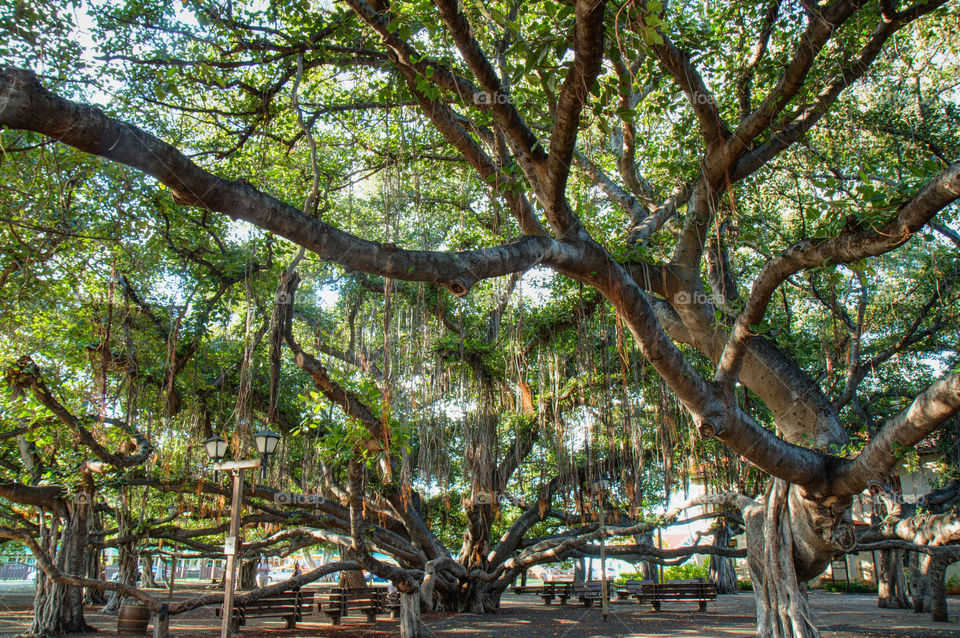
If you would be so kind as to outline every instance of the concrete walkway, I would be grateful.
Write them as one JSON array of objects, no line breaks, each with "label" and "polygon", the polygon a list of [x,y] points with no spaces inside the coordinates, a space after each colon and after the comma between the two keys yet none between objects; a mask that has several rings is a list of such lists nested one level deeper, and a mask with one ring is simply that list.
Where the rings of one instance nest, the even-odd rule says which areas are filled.
[{"label": "concrete walkway", "polygon": [[[627,602],[611,603],[611,616],[604,623],[599,608],[584,609],[580,604],[545,606],[534,594],[518,595],[508,593],[503,596],[501,613],[496,615],[450,614],[426,614],[423,619],[428,635],[440,638],[561,638],[694,636],[708,638],[750,638],[754,629],[754,598],[746,592],[735,596],[721,596],[701,614],[694,603],[665,603],[661,612],[653,612],[650,606]],[[878,610],[874,595],[840,594],[812,591],[811,602],[817,623],[826,638],[935,638],[960,635],[960,599],[948,597],[950,623],[933,623],[927,614],[914,614],[911,610]],[[334,638],[384,638],[398,635],[397,621],[384,618],[372,625],[360,617],[347,617],[340,628],[331,627],[325,618],[314,611],[296,630],[285,630],[283,621],[255,620],[241,630],[240,636],[268,636],[275,637],[322,636]],[[0,636],[14,636],[26,630],[32,616],[29,591],[0,591]],[[171,634],[177,638],[213,638],[219,635],[219,622],[211,608],[202,608],[171,619]],[[87,616],[88,622],[100,629],[99,635],[116,635],[116,617],[102,615],[91,609]],[[191,596],[192,592],[178,592],[176,598]]]}]

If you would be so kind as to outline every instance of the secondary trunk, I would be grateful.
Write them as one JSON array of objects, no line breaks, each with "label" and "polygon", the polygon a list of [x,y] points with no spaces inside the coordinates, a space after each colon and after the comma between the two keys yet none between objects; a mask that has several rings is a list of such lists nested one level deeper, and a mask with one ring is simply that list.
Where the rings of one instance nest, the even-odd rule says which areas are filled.
[{"label": "secondary trunk", "polygon": [[892,608],[905,609],[911,606],[907,590],[907,585],[903,567],[904,550],[896,549],[892,550],[881,550],[878,565],[878,608]]},{"label": "secondary trunk", "polygon": [[910,560],[910,588],[915,613],[930,612],[933,621],[947,622],[946,590],[944,581],[945,571],[950,561],[924,554],[920,555],[913,553]]},{"label": "secondary trunk", "polygon": [[[62,573],[73,575],[83,575],[86,569],[87,529],[90,506],[86,499],[80,498],[81,494],[71,502],[66,502],[68,515],[64,518],[60,514],[41,511],[40,526],[40,547]],[[93,629],[84,621],[83,588],[50,581],[42,571],[38,571],[35,583],[34,618],[28,633],[35,636],[49,636],[70,633],[82,633]]]},{"label": "secondary trunk", "polygon": [[158,588],[159,586],[155,579],[153,568],[153,556],[148,552],[139,552],[139,559],[141,579],[141,587]]},{"label": "secondary trunk", "polygon": [[[137,579],[137,563],[138,559],[135,540],[118,545],[118,566],[117,581],[130,586],[135,586]],[[117,525],[119,537],[132,538],[132,518],[128,504],[128,499],[124,498],[115,510],[115,518]],[[117,591],[110,593],[109,601],[101,612],[111,614],[119,611],[123,598]]]},{"label": "secondary trunk", "polygon": [[[717,555],[711,555],[709,561],[709,577],[716,585],[718,593],[725,594],[737,594],[737,578],[733,558]],[[714,547],[725,549],[729,548],[731,533],[730,526],[721,518],[717,523],[718,527],[714,534]]]},{"label": "secondary trunk", "polygon": [[[87,550],[86,573],[87,577],[100,580],[104,580],[103,549],[90,549]],[[87,588],[85,592],[84,606],[97,605],[102,605],[106,603],[107,599],[103,589]],[[91,533],[95,531],[102,531],[103,526],[99,515],[94,512],[91,521],[90,529]]]},{"label": "secondary trunk", "polygon": [[240,563],[238,583],[238,589],[244,590],[248,590],[256,588],[256,568],[259,561],[259,557],[241,559]]},{"label": "secondary trunk", "polygon": [[[338,586],[344,588],[361,588],[366,586],[363,572],[359,570],[347,570],[339,572],[338,580]],[[341,560],[349,560],[346,550],[341,550]]]},{"label": "secondary trunk", "polygon": [[418,591],[411,592],[399,592],[400,604],[400,634],[401,638],[421,638],[422,634],[422,628],[420,620],[420,596]]}]

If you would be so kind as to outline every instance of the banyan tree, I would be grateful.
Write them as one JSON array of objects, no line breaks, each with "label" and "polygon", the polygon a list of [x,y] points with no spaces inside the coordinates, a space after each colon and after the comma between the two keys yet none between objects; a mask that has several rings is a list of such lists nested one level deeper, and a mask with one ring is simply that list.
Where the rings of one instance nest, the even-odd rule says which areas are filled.
[{"label": "banyan tree", "polygon": [[[956,76],[957,6],[944,0],[708,2],[459,2],[209,3],[88,6],[79,39],[54,8],[27,11],[10,31],[0,81],[5,213],[14,223],[4,241],[14,248],[0,281],[12,309],[99,281],[75,333],[26,335],[15,321],[3,349],[13,360],[44,344],[50,351],[8,366],[23,418],[65,429],[79,442],[71,462],[95,457],[75,485],[46,485],[22,469],[0,490],[19,518],[2,532],[51,557],[54,534],[67,544],[98,508],[74,510],[75,494],[107,489],[173,497],[197,517],[196,530],[180,534],[146,511],[132,535],[104,539],[133,551],[166,538],[214,556],[225,489],[204,476],[195,443],[214,433],[229,434],[236,454],[246,450],[257,421],[276,425],[288,441],[270,479],[250,491],[245,521],[263,532],[249,552],[282,552],[320,543],[342,550],[342,561],[311,570],[276,591],[334,571],[364,569],[393,581],[402,594],[404,635],[417,636],[420,606],[495,612],[503,588],[529,566],[589,554],[601,537],[628,540],[623,553],[661,561],[668,557],[643,537],[680,514],[650,515],[683,460],[710,450],[727,491],[697,500],[718,505],[717,516],[744,524],[761,636],[816,636],[803,586],[857,540],[848,513],[854,494],[888,489],[890,473],[915,444],[936,442],[960,410],[956,349],[960,176]],[[68,557],[42,563],[49,584],[121,590],[158,611],[159,603],[130,583],[110,583],[75,571],[82,562]],[[944,511],[926,536],[910,522],[881,526],[880,537],[925,548],[955,541],[954,513]],[[53,359],[81,334],[90,343],[68,352],[74,375],[59,377]],[[600,476],[615,484],[610,499],[589,488]],[[169,609],[171,614],[216,600],[216,593]],[[80,627],[82,616],[51,622],[50,630]],[[697,551],[739,556],[720,542]],[[51,287],[50,273],[71,272],[60,289]]]}]

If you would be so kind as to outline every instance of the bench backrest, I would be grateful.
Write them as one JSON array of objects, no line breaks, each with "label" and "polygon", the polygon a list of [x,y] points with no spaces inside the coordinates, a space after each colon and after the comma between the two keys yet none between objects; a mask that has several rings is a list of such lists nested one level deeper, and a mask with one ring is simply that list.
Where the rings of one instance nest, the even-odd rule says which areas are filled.
[{"label": "bench backrest", "polygon": [[600,595],[602,591],[602,583],[597,581],[590,581],[582,583],[576,583],[574,587],[574,594],[593,594]]}]

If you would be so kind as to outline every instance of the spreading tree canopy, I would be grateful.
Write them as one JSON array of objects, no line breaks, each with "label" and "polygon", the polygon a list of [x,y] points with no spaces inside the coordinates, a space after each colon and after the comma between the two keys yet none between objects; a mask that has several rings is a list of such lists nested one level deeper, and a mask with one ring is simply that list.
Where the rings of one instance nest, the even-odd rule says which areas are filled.
[{"label": "spreading tree canopy", "polygon": [[[888,490],[892,468],[918,443],[954,448],[960,406],[957,199],[960,195],[957,6],[944,0],[705,2],[319,2],[185,3],[89,3],[66,9],[23,2],[4,10],[0,102],[2,176],[1,349],[10,360],[3,444],[5,537],[31,543],[54,587],[108,587],[159,605],[129,580],[107,585],[81,569],[86,547],[118,546],[125,552],[167,537],[214,556],[223,488],[202,478],[202,439],[227,434],[237,456],[250,450],[250,434],[266,422],[284,433],[281,461],[248,498],[248,522],[261,526],[263,549],[328,543],[343,548],[345,561],[304,576],[362,567],[392,579],[404,595],[405,633],[416,634],[414,601],[493,611],[504,588],[527,566],[589,554],[600,536],[627,539],[624,552],[654,560],[671,559],[643,536],[668,518],[644,520],[686,470],[710,473],[719,494],[703,499],[742,512],[763,635],[815,635],[799,584],[823,571],[834,552],[854,546],[850,499],[866,489]],[[944,545],[960,533],[954,514],[921,523],[908,517],[883,532],[917,545]],[[159,506],[169,493],[198,518],[193,532],[171,529]],[[96,529],[95,494],[106,490],[119,533]],[[63,630],[82,626],[82,615],[52,608],[46,619]],[[608,498],[589,489],[603,475],[616,485]],[[130,518],[130,498],[150,500],[139,521]],[[596,526],[598,508],[615,515],[607,529]],[[290,497],[296,490],[323,495],[307,503]],[[59,543],[70,543],[76,556],[52,553]]]}]

